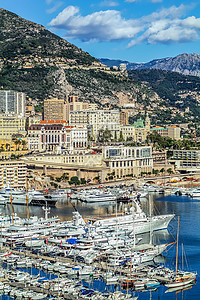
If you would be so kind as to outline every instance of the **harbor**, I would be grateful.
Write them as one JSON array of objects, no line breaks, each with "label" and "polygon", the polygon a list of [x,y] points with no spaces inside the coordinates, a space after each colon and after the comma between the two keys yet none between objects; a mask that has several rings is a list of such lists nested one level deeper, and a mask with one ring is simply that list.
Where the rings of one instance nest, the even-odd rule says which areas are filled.
[{"label": "harbor", "polygon": [[[150,295],[154,299],[166,299],[167,295],[179,292],[190,294],[198,293],[198,277],[199,269],[196,264],[195,255],[197,241],[193,244],[187,237],[195,236],[194,227],[198,226],[198,211],[199,201],[187,196],[178,196],[173,193],[169,196],[163,196],[163,190],[153,191],[153,185],[144,198],[134,194],[132,186],[120,190],[125,190],[130,197],[127,201],[102,201],[89,203],[76,198],[67,197],[66,201],[58,201],[54,207],[29,206],[29,221],[27,217],[27,205],[13,205],[13,224],[11,217],[11,205],[1,205],[0,209],[2,213],[1,226],[1,235],[2,251],[1,258],[2,272],[0,288],[2,296],[6,295],[12,299],[46,299],[50,297],[56,299],[149,299]],[[177,224],[178,216],[180,216],[180,230],[179,245],[184,244],[184,250],[190,265],[189,270],[184,262],[176,269],[175,263],[177,239]],[[3,221],[3,216],[10,216],[9,220]],[[193,225],[191,223],[191,215],[193,211]],[[132,216],[135,222],[131,223],[130,216]],[[108,191],[104,189],[103,193],[107,195]],[[183,254],[179,253],[177,257],[181,258]],[[156,218],[162,219],[161,224]],[[95,189],[89,192],[94,193]]]}]

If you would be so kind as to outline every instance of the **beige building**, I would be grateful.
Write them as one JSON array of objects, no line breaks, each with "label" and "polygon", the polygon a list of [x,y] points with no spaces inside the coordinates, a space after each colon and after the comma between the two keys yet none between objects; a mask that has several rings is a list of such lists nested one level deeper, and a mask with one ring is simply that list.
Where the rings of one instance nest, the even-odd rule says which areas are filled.
[{"label": "beige building", "polygon": [[173,150],[173,156],[170,160],[171,163],[175,165],[176,169],[181,170],[190,171],[199,172],[200,168],[200,150]]},{"label": "beige building", "polygon": [[89,103],[80,102],[76,101],[78,102],[70,102],[66,104],[66,120],[69,121],[70,119],[70,112],[75,111],[81,111],[89,109],[96,110],[97,108],[97,104]]},{"label": "beige building", "polygon": [[0,161],[0,187],[3,187],[9,185],[12,187],[17,188],[26,188],[26,184],[27,168],[26,164],[23,162],[18,160],[16,161],[8,160],[10,161]]},{"label": "beige building", "polygon": [[30,116],[26,119],[26,128],[28,129],[31,125],[38,124],[39,124],[42,119],[42,114],[38,114]]},{"label": "beige building", "polygon": [[105,165],[102,158],[102,154],[97,154],[87,152],[89,151],[80,150],[78,151],[69,151],[63,154],[55,155],[57,154],[45,154],[41,155],[24,157],[24,161],[31,165],[34,165],[39,169],[44,173],[44,169],[46,174],[55,176],[59,172],[60,176],[66,172],[69,174],[69,179],[73,176],[77,176],[80,178],[90,179],[92,182],[95,177],[99,177],[103,183],[105,179],[106,175],[109,170]]},{"label": "beige building", "polygon": [[145,142],[148,134],[149,134],[150,130],[150,119],[148,115],[147,115],[145,119],[146,120],[139,119],[131,125],[123,126],[121,128],[122,135],[125,141],[127,140],[131,140],[135,142],[140,143]]},{"label": "beige building", "polygon": [[99,131],[102,130],[109,130],[114,138],[115,136],[119,137],[120,129],[120,115],[118,110],[87,110],[83,111],[74,111],[70,112],[70,125],[73,126],[79,126],[88,127],[89,131],[89,134],[96,140],[98,139]]},{"label": "beige building", "polygon": [[180,139],[180,135],[181,131],[180,127],[174,126],[172,126],[164,127],[157,126],[150,129],[150,130],[152,134],[155,133],[157,133],[163,137],[169,137],[173,139]]},{"label": "beige building", "polygon": [[55,98],[53,99],[45,99],[44,102],[44,120],[52,120],[57,121],[66,120],[66,104],[64,103],[64,99],[59,99]]},{"label": "beige building", "polygon": [[124,125],[124,126],[129,124],[129,116],[127,112],[120,112],[120,124],[123,125]]},{"label": "beige building", "polygon": [[36,161],[37,162],[42,162],[51,164],[60,164],[71,167],[78,168],[76,169],[83,167],[101,167],[103,163],[102,155],[100,154],[94,154],[84,151],[78,151],[80,152],[73,151],[73,153],[70,152],[70,151],[65,154],[58,155],[52,154],[44,154],[40,156],[39,155],[30,157],[28,159],[32,160],[32,159]]},{"label": "beige building", "polygon": [[0,115],[0,139],[3,140],[11,140],[14,135],[19,134],[26,135],[25,124],[26,126],[26,119],[25,117],[11,114],[6,114],[4,115]]},{"label": "beige building", "polygon": [[145,147],[137,147],[115,146],[105,146],[102,150],[103,157],[107,167],[109,167],[111,173],[113,173],[116,178],[120,178],[124,177],[128,175],[137,176],[144,172],[152,172],[153,166],[152,147],[149,146]]}]

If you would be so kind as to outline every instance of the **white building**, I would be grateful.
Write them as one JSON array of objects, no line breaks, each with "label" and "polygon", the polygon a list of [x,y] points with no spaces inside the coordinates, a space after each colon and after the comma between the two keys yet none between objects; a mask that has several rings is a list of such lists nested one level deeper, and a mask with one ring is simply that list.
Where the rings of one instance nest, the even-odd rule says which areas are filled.
[{"label": "white building", "polygon": [[80,148],[86,148],[88,145],[88,131],[86,127],[75,127],[70,126],[66,127],[68,132],[70,133],[71,146],[73,149]]},{"label": "white building", "polygon": [[25,116],[25,94],[21,92],[19,92],[8,90],[0,90],[0,113],[12,113],[18,115]]},{"label": "white building", "polygon": [[102,152],[103,157],[105,162],[106,162],[106,166],[110,168],[111,174],[113,171],[117,178],[121,178],[125,176],[133,174],[134,175],[139,175],[143,172],[152,172],[153,164],[152,147],[148,146],[140,147],[128,147],[121,145],[123,146],[107,146],[103,147]]},{"label": "white building", "polygon": [[55,121],[41,121],[40,124],[35,124],[30,126],[28,132],[28,147],[29,151],[37,152],[52,151],[56,152],[59,148],[62,153],[62,149],[73,149],[86,148],[88,145],[87,128],[80,127],[76,127],[68,126],[66,122],[62,121],[61,122]]},{"label": "white building", "polygon": [[97,141],[100,130],[109,130],[114,138],[115,136],[119,137],[120,131],[120,114],[118,110],[86,110],[84,111],[74,111],[70,112],[70,125],[73,126],[87,126],[89,129],[89,134],[93,136],[96,141]]},{"label": "white building", "polygon": [[26,164],[24,162],[17,160],[18,161],[11,160],[8,161],[1,161],[0,164],[0,188],[9,185],[15,188],[26,188],[26,184],[27,168]]}]

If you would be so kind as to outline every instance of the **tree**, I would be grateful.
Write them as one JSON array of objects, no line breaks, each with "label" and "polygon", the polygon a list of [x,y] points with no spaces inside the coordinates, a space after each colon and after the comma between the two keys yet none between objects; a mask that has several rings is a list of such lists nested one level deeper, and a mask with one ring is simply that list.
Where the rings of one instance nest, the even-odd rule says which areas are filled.
[{"label": "tree", "polygon": [[121,130],[120,132],[120,136],[119,140],[120,142],[124,141],[123,135]]},{"label": "tree", "polygon": [[75,184],[75,186],[80,184],[80,181],[78,177],[77,176],[73,176],[72,178],[71,176],[71,180],[70,178],[69,184]]},{"label": "tree", "polygon": [[174,173],[173,172],[171,168],[170,168],[166,170],[168,171],[167,172],[170,174]]},{"label": "tree", "polygon": [[100,131],[99,129],[99,133],[98,140],[100,142],[107,142],[111,141],[112,137],[111,131],[107,129],[103,130],[102,128]]},{"label": "tree", "polygon": [[27,143],[25,140],[22,140],[22,145],[24,151],[25,149],[25,147]]},{"label": "tree", "polygon": [[81,178],[80,181],[81,184],[86,184],[86,182],[85,178]]},{"label": "tree", "polygon": [[165,171],[165,169],[163,168],[159,170],[161,171],[159,172],[164,173]]}]

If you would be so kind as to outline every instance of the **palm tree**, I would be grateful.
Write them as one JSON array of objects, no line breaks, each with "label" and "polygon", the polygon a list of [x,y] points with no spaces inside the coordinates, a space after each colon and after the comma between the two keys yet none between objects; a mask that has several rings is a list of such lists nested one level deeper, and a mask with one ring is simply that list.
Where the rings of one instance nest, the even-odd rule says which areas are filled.
[{"label": "palm tree", "polygon": [[25,140],[22,140],[22,145],[24,151],[25,149],[25,147],[27,143]]},{"label": "palm tree", "polygon": [[6,143],[6,150],[10,151],[10,144]]}]

